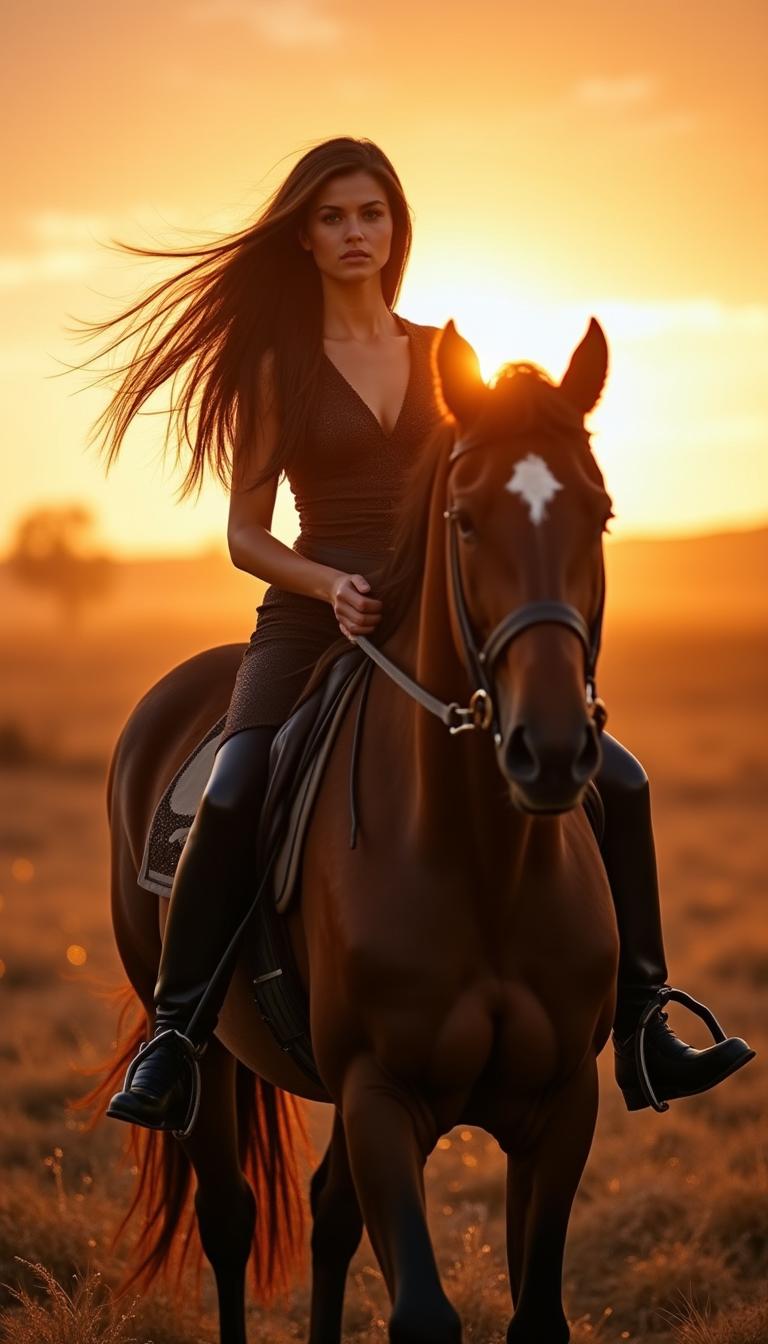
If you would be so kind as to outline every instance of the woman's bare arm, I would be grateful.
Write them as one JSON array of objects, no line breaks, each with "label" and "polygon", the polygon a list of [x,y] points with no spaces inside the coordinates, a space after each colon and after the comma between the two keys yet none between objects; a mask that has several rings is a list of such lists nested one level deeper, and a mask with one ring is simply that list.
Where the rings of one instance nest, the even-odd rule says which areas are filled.
[{"label": "woman's bare arm", "polygon": [[253,442],[235,444],[227,535],[230,556],[235,566],[269,583],[299,593],[328,600],[331,582],[337,571],[304,558],[273,536],[270,530],[277,489],[276,474],[255,490],[248,491],[243,488],[256,472],[261,471],[275,449],[279,429],[273,391],[271,351],[262,358],[259,372],[262,413]]},{"label": "woman's bare arm", "polygon": [[380,618],[381,601],[362,595],[369,587],[363,575],[354,575],[307,559],[277,539],[270,531],[277,489],[277,475],[254,490],[248,491],[243,487],[269,460],[277,443],[279,427],[274,394],[272,354],[269,350],[262,359],[259,371],[262,414],[252,444],[237,443],[234,450],[227,536],[230,556],[236,567],[280,588],[327,601],[332,604],[343,633],[352,635],[369,633]]}]

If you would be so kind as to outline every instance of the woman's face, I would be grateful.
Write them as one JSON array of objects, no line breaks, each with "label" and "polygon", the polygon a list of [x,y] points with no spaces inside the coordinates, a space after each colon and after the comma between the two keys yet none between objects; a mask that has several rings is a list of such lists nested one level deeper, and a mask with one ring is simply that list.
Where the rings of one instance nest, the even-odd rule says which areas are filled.
[{"label": "woman's face", "polygon": [[299,241],[306,250],[311,251],[319,270],[328,277],[342,282],[371,277],[381,271],[389,258],[393,231],[393,220],[385,190],[375,176],[363,171],[330,177],[317,191],[311,204],[304,228],[299,230]]}]

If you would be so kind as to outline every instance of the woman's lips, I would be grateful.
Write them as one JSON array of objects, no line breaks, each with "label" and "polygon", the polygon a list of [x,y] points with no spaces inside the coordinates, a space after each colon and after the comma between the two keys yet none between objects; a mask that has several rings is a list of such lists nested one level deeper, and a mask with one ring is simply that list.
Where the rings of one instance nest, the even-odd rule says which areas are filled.
[{"label": "woman's lips", "polygon": [[359,251],[354,251],[342,255],[342,260],[368,259],[370,254]]}]

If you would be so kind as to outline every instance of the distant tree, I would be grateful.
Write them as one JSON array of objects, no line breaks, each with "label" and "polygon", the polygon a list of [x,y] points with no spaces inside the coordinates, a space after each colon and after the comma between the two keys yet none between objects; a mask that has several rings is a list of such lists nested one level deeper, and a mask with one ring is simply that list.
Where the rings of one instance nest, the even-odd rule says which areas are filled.
[{"label": "distant tree", "polygon": [[18,582],[45,592],[53,598],[64,622],[69,626],[79,626],[84,609],[88,604],[105,596],[111,591],[116,577],[116,563],[111,557],[88,547],[88,538],[94,524],[92,512],[83,505],[69,505],[40,507],[23,515],[17,524],[8,558],[9,571]]}]

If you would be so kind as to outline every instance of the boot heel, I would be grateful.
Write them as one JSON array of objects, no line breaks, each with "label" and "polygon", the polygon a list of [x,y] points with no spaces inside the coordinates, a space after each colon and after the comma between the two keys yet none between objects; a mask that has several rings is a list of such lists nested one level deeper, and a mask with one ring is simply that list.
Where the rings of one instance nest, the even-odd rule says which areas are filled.
[{"label": "boot heel", "polygon": [[631,1112],[649,1107],[649,1103],[640,1087],[629,1087],[627,1088],[621,1088],[627,1110]]}]

